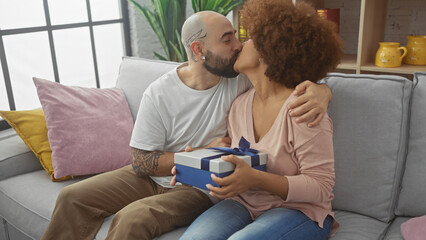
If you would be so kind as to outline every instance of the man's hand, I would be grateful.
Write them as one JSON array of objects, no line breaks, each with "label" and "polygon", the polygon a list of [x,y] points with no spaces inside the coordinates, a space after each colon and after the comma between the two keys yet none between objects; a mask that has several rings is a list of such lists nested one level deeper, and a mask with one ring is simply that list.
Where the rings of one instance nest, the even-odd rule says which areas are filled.
[{"label": "man's hand", "polygon": [[310,120],[307,127],[313,127],[317,125],[322,119],[327,111],[328,105],[332,97],[332,93],[330,89],[327,85],[323,84],[317,84],[307,80],[295,87],[294,95],[299,96],[289,104],[290,114],[291,117],[299,117],[295,120],[298,122],[304,122]]},{"label": "man's hand", "polygon": [[[171,168],[171,173],[173,176],[170,183],[171,186],[175,186],[176,182],[177,183],[176,179],[176,175],[177,171],[176,170],[176,166],[173,166],[172,170]],[[192,147],[191,146],[187,146],[185,149],[185,152],[189,152],[193,151]]]},{"label": "man's hand", "polygon": [[211,173],[212,180],[216,183],[222,187],[215,187],[210,184],[205,185],[210,191],[211,195],[218,198],[223,199],[235,196],[246,191],[254,186],[253,177],[258,170],[252,168],[243,160],[233,155],[223,156],[222,160],[234,163],[236,166],[234,172],[230,175],[226,177],[222,178],[218,177]]},{"label": "man's hand", "polygon": [[170,183],[171,186],[175,186],[176,182],[177,184],[176,177],[176,166],[173,166],[172,170],[171,171],[171,172],[173,176]]}]

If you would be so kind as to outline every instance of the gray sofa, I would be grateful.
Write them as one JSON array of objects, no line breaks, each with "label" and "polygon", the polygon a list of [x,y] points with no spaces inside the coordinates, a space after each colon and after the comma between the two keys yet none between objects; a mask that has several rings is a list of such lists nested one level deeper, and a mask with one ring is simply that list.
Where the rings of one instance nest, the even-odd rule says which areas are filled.
[{"label": "gray sofa", "polygon": [[[340,223],[340,229],[332,239],[402,239],[399,226],[411,217],[426,215],[426,135],[426,128],[423,123],[426,118],[426,73],[415,73],[414,82],[398,76],[372,75],[353,75],[332,73],[324,80],[331,88],[334,95],[329,107],[329,114],[334,122],[335,165],[336,171],[335,199],[333,205],[337,219]],[[63,182],[51,182],[50,178],[45,172],[34,155],[11,128],[0,133],[0,240],[17,239],[39,239],[47,226],[58,194],[63,187],[91,176],[79,177]],[[116,85],[124,90],[132,113],[135,118],[142,93],[149,83],[176,65],[175,63],[124,57]],[[105,239],[112,217],[108,217],[97,234],[96,239]],[[163,235],[158,239],[177,239],[184,230],[183,228]]]}]

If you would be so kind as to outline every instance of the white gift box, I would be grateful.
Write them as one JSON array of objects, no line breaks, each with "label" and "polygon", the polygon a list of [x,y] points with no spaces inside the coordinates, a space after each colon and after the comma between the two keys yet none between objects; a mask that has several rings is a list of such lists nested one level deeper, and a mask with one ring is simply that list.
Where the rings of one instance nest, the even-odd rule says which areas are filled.
[{"label": "white gift box", "polygon": [[[224,177],[229,175],[234,171],[235,167],[233,163],[222,160],[220,156],[229,155],[231,154],[219,150],[211,149],[202,149],[189,152],[176,153],[174,157],[177,172],[176,177],[177,181],[186,184],[206,189],[206,184],[218,185],[212,181],[211,176],[212,173],[219,177]],[[245,155],[239,155],[233,154],[237,157],[242,159],[252,167],[259,170],[266,171],[267,154],[263,153],[248,153],[253,156]]]}]

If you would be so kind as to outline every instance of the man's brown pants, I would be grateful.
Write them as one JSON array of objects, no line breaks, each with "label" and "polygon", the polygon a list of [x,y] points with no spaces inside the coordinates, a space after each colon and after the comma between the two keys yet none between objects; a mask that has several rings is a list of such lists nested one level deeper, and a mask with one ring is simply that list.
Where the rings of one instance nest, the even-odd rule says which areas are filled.
[{"label": "man's brown pants", "polygon": [[51,221],[42,239],[62,240],[69,239],[88,239],[93,240],[105,217],[115,214],[110,227],[107,239],[151,239],[179,227],[188,225],[198,216],[212,205],[208,196],[199,190],[188,186],[181,186],[171,189],[162,187],[154,182],[148,177],[139,177],[134,173],[131,164],[118,170],[98,175],[66,187],[62,190],[58,197]]}]

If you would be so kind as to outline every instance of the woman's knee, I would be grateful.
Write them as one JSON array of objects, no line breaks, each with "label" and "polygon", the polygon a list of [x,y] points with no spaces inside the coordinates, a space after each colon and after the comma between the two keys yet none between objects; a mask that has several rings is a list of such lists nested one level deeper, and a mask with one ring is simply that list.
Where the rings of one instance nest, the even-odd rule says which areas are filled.
[{"label": "woman's knee", "polygon": [[[224,200],[206,211],[198,218],[194,221],[181,238],[182,239],[226,239],[230,236],[235,232],[243,228],[252,221],[249,213],[247,209],[239,203],[233,200]],[[226,223],[225,225],[222,223]]]},{"label": "woman's knee", "polygon": [[228,239],[239,240],[263,239],[268,238],[273,239],[294,240],[301,239],[312,240],[327,239],[329,228],[320,228],[317,223],[312,220],[300,211],[291,209],[281,208],[276,208],[268,211],[259,216],[255,221],[240,231],[237,232]]}]

